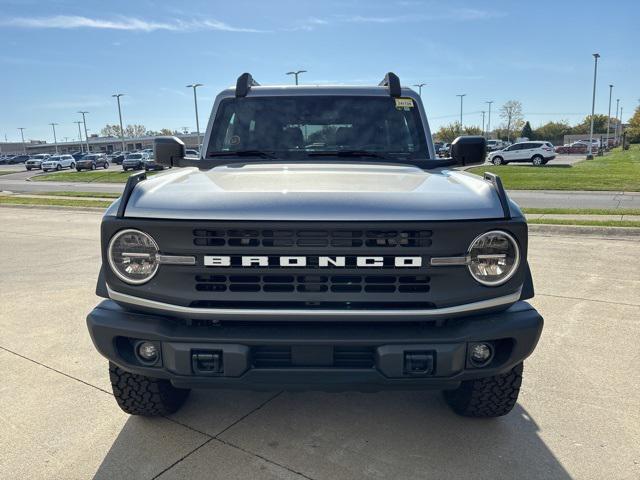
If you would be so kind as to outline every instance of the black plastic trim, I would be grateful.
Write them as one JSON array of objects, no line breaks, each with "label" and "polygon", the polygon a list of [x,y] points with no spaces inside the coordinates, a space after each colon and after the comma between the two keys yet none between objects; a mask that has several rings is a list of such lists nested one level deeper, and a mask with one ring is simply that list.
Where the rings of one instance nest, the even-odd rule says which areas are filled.
[{"label": "black plastic trim", "polygon": [[392,72],[388,72],[378,86],[385,86],[389,88],[389,92],[390,96],[395,97],[401,97],[401,88],[400,81],[398,76]]},{"label": "black plastic trim", "polygon": [[146,179],[146,172],[142,171],[129,176],[120,200],[117,213],[117,218],[124,218],[127,204],[137,184]]},{"label": "black plastic trim", "polygon": [[504,218],[507,220],[511,219],[511,214],[509,206],[509,202],[504,188],[500,177],[494,173],[488,172],[484,172],[484,179],[492,183],[498,195],[504,214]]},{"label": "black plastic trim", "polygon": [[244,73],[239,76],[237,80],[235,93],[236,97],[246,97],[251,87],[260,85],[255,81],[250,73]]}]

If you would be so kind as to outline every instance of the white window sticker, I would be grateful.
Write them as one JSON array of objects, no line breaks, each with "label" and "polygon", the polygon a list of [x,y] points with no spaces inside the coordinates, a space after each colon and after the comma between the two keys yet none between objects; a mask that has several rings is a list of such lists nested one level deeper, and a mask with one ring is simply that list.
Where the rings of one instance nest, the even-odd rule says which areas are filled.
[{"label": "white window sticker", "polygon": [[410,98],[396,98],[395,101],[396,108],[413,108],[414,106],[413,100]]}]

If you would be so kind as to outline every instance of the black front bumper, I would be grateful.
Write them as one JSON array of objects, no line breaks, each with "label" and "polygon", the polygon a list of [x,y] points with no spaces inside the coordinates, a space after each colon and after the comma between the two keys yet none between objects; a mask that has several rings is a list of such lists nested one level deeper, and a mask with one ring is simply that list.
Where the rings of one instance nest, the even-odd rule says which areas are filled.
[{"label": "black front bumper", "polygon": [[[94,344],[100,353],[125,370],[152,377],[169,379],[175,386],[187,388],[209,387],[258,389],[363,390],[433,388],[446,389],[458,387],[460,381],[495,375],[507,371],[530,355],[538,342],[543,326],[543,319],[531,305],[522,300],[503,312],[455,319],[442,326],[413,323],[360,323],[334,322],[298,324],[294,323],[199,325],[189,325],[163,317],[126,310],[111,300],[104,300],[87,316],[87,324]],[[485,367],[475,368],[470,364],[467,354],[468,345],[474,342],[490,342],[495,352],[493,360]],[[161,358],[155,366],[145,366],[133,353],[138,340],[152,341],[160,348]],[[215,371],[202,371],[194,361],[195,356],[203,352],[219,355],[220,368]],[[428,356],[432,367],[419,373],[407,371],[407,355]]]}]

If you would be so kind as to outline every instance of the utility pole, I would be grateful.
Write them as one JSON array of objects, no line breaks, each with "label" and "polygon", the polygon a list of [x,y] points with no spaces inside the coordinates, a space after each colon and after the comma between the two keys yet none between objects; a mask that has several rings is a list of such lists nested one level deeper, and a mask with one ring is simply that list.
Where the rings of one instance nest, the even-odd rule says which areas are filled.
[{"label": "utility pole", "polygon": [[428,85],[425,83],[418,83],[420,84],[415,84],[412,86],[420,88],[419,89],[419,95],[421,98],[421,93],[422,87]]},{"label": "utility pole", "polygon": [[87,130],[86,119],[85,114],[86,114],[90,113],[87,111],[79,111],[78,113],[82,114],[83,121],[85,134],[86,145],[86,149],[87,153],[90,153]]},{"label": "utility pole", "polygon": [[609,85],[610,91],[608,109],[607,133],[606,138],[606,147],[608,150],[609,146],[609,136],[610,130],[611,110],[612,90],[614,86],[615,85],[611,84]]},{"label": "utility pole", "polygon": [[53,130],[54,140],[55,149],[55,153],[58,154],[58,150],[57,139],[56,135],[55,126],[59,124],[55,123],[51,123],[48,125],[51,125]]},{"label": "utility pole", "polygon": [[23,131],[26,129],[23,127],[18,127],[18,130],[20,130],[22,141],[23,149],[23,153],[26,153],[26,148]]},{"label": "utility pole", "polygon": [[76,123],[78,127],[79,139],[79,143],[81,151],[80,153],[84,153],[82,142],[82,137],[80,125],[82,124],[82,121],[74,121],[74,123]]},{"label": "utility pole", "polygon": [[619,105],[620,99],[616,99],[616,124],[614,132],[614,142],[617,146],[618,137],[618,133],[619,121],[618,117],[619,111]]},{"label": "utility pole", "polygon": [[124,95],[125,94],[123,94],[119,93],[111,95],[117,99],[118,110],[119,116],[120,130],[122,147],[122,151],[125,152],[125,147],[124,134],[122,118],[121,110],[120,97]]},{"label": "utility pole", "polygon": [[481,111],[482,117],[482,136],[485,136],[485,111]]},{"label": "utility pole", "polygon": [[286,73],[286,75],[294,75],[295,79],[295,85],[297,85],[299,84],[298,79],[299,75],[308,71],[304,70],[299,70],[297,71],[291,71]]},{"label": "utility pole", "polygon": [[487,137],[490,137],[491,133],[490,123],[491,117],[491,106],[494,101],[485,101],[486,104],[488,104],[488,112],[487,131]]},{"label": "utility pole", "polygon": [[592,142],[593,136],[594,122],[595,102],[596,90],[597,74],[597,70],[598,58],[600,58],[600,53],[593,53],[594,61],[594,73],[593,86],[592,105],[591,114],[590,129],[589,146],[587,155],[586,159],[593,159],[592,146],[593,146]]},{"label": "utility pole", "polygon": [[463,99],[466,94],[457,94],[456,96],[460,97],[460,116],[459,133],[462,133],[463,119]]},{"label": "utility pole", "polygon": [[198,109],[196,89],[198,87],[202,86],[204,85],[199,83],[196,83],[185,86],[188,88],[193,88],[194,101],[195,109],[197,136],[198,149],[200,152],[201,148],[201,142],[200,135],[199,120]]}]

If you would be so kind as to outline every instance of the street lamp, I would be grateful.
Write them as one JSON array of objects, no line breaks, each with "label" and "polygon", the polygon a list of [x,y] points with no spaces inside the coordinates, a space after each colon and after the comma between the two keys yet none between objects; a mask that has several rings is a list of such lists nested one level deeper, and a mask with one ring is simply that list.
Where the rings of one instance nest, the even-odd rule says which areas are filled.
[{"label": "street lamp", "polygon": [[80,153],[84,153],[82,143],[82,137],[80,125],[84,122],[80,121],[74,121],[74,123],[76,123],[78,127],[79,137],[79,143],[81,151]]},{"label": "street lamp", "polygon": [[490,126],[491,114],[491,106],[494,101],[485,101],[486,104],[488,104],[488,111],[487,130],[487,136],[490,136],[491,132]]},{"label": "street lamp", "polygon": [[412,86],[420,88],[419,89],[419,95],[421,98],[421,93],[422,87],[428,85],[425,83],[418,83],[420,84],[415,84]]},{"label": "street lamp", "polygon": [[297,71],[291,71],[286,73],[286,75],[294,75],[295,79],[295,85],[298,85],[298,76],[303,73],[305,73],[308,71],[304,70],[299,70]]},{"label": "street lamp", "polygon": [[26,148],[23,131],[26,129],[23,127],[18,127],[18,130],[20,130],[22,141],[23,149],[23,153],[26,153]]},{"label": "street lamp", "polygon": [[610,91],[608,109],[607,133],[606,138],[606,144],[608,150],[609,144],[610,122],[611,118],[611,106],[612,94],[612,90],[614,86],[615,85],[611,84],[609,85]]},{"label": "street lamp", "polygon": [[616,99],[616,124],[614,132],[614,142],[617,146],[618,136],[618,130],[619,122],[618,118],[619,110],[619,105],[620,99]]},{"label": "street lamp", "polygon": [[185,86],[188,88],[192,88],[193,90],[195,110],[196,121],[197,135],[198,148],[200,151],[201,147],[200,133],[199,124],[199,119],[198,110],[197,97],[196,88],[204,85],[199,83],[195,83]]},{"label": "street lamp", "polygon": [[51,123],[48,125],[51,125],[53,130],[54,140],[55,149],[55,153],[58,154],[58,150],[57,139],[56,135],[55,126],[59,124],[55,123]]},{"label": "street lamp", "polygon": [[85,115],[89,113],[88,111],[79,111],[78,113],[82,115],[84,127],[85,134],[86,148],[87,153],[90,153],[87,130],[86,119]]},{"label": "street lamp", "polygon": [[125,94],[123,94],[119,93],[111,95],[117,99],[118,111],[119,115],[120,131],[121,137],[122,149],[123,153],[126,149],[125,148],[124,134],[122,118],[121,110],[120,97],[124,95]]},{"label": "street lamp", "polygon": [[485,136],[485,111],[481,111],[482,117],[482,136]]},{"label": "street lamp", "polygon": [[460,124],[459,129],[460,127],[460,133],[462,133],[463,117],[463,99],[466,94],[457,94],[456,96],[460,97]]},{"label": "street lamp", "polygon": [[594,124],[595,100],[596,90],[597,70],[598,58],[600,58],[600,53],[593,53],[594,61],[594,75],[593,86],[592,105],[590,127],[589,147],[586,159],[593,159],[592,148],[592,144]]}]

